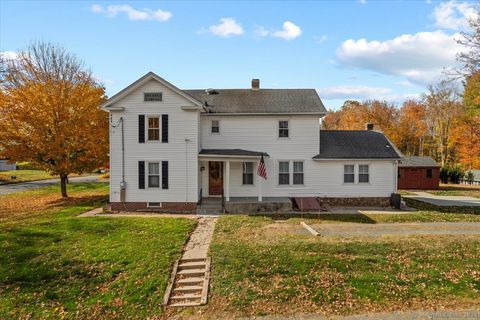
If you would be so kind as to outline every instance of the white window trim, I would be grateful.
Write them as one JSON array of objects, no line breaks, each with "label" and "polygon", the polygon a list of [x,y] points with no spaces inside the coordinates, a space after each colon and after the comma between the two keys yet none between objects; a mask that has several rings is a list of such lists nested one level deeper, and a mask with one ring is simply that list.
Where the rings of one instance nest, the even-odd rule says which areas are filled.
[{"label": "white window trim", "polygon": [[[153,201],[151,202],[147,202],[147,208],[162,208],[162,202],[157,201]],[[150,205],[152,203],[159,203],[159,205],[158,206],[154,206]]]},{"label": "white window trim", "polygon": [[[290,120],[286,119],[279,119],[277,122],[277,139],[290,139],[291,137],[291,133]],[[281,137],[280,134],[280,122],[287,122],[287,128],[288,136],[286,137]],[[284,129],[286,128],[281,128]]]},{"label": "white window trim", "polygon": [[[280,187],[287,187],[291,186],[292,180],[292,179],[291,160],[278,160],[277,163],[277,186]],[[288,167],[289,183],[287,184],[280,184],[280,163],[282,162],[286,162],[288,163]],[[281,172],[284,174],[285,174],[285,172]]]},{"label": "white window trim", "polygon": [[[220,120],[212,119],[210,122],[210,134],[213,135],[219,135],[221,133]],[[218,132],[214,132],[212,131],[213,127],[213,122],[216,121],[218,122]]]},{"label": "white window trim", "polygon": [[[246,187],[250,187],[255,186],[255,167],[256,169],[255,162],[253,161],[243,161],[239,164],[241,164],[241,186]],[[243,178],[244,170],[243,172],[244,164],[245,162],[252,163],[252,184],[244,184],[243,182]],[[258,168],[257,169],[258,171]]]},{"label": "white window trim", "polygon": [[[146,142],[151,143],[161,143],[162,138],[161,133],[162,125],[161,120],[162,122],[161,115],[151,114],[153,115],[146,115],[146,120],[145,124],[146,128],[145,127],[146,135]],[[159,139],[157,140],[150,140],[149,137],[149,119],[151,118],[158,118],[159,122],[158,120],[159,125],[158,128],[158,133]]]},{"label": "white window trim", "polygon": [[[145,161],[146,165],[145,175],[146,187],[147,189],[160,190],[162,189],[162,180],[161,182],[162,177],[161,176],[162,172],[161,169],[162,171],[161,165],[162,167],[162,161],[160,160],[152,160],[150,161]],[[150,187],[149,184],[149,164],[152,163],[158,163],[159,167],[159,174],[158,172],[159,180],[159,186],[157,187]]]},{"label": "white window trim", "polygon": [[[342,166],[342,183],[345,185],[354,185],[356,182],[355,175],[356,177],[356,165],[354,164],[348,163],[344,163]],[[353,166],[353,173],[347,173],[349,174],[353,174],[354,180],[353,182],[345,182],[345,174],[346,174],[345,170],[345,166]]]},{"label": "white window trim", "polygon": [[[297,186],[304,186],[305,184],[305,161],[303,160],[291,160],[292,174],[292,185]],[[296,162],[301,162],[302,164],[302,172],[301,172],[303,176],[303,183],[299,184],[295,184],[294,181],[294,173],[295,175],[294,168],[294,163]]]},{"label": "white window trim", "polygon": [[[358,184],[367,185],[365,184],[370,184],[370,180],[371,176],[370,171],[370,164],[368,164],[362,163],[362,164],[358,164],[358,171],[357,175],[358,175],[357,182]],[[368,170],[368,182],[360,182],[360,167],[361,165],[363,166],[367,166]]]}]

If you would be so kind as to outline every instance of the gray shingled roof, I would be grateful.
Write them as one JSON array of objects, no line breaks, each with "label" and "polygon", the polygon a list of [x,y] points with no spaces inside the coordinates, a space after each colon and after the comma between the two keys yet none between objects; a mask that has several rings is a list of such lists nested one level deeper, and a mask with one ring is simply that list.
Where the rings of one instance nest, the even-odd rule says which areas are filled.
[{"label": "gray shingled roof", "polygon": [[257,90],[247,89],[216,89],[217,94],[208,94],[203,90],[183,90],[185,93],[202,102],[207,102],[212,113],[326,113],[326,110],[315,89],[261,89]]},{"label": "gray shingled roof", "polygon": [[201,155],[207,155],[228,156],[246,156],[253,157],[268,156],[268,154],[263,152],[259,152],[240,149],[203,149],[198,153]]},{"label": "gray shingled roof", "polygon": [[329,130],[320,130],[320,153],[313,159],[399,159],[403,157],[402,153],[386,138],[384,134],[376,131],[365,130],[361,131]]},{"label": "gray shingled roof", "polygon": [[409,156],[411,157],[407,157],[400,162],[399,167],[439,167],[439,164],[429,156]]}]

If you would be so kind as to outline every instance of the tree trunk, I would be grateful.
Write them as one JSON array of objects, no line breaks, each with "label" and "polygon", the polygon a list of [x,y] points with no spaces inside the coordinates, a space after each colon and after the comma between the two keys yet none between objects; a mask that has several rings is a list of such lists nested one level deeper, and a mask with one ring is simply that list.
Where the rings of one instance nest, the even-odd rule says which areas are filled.
[{"label": "tree trunk", "polygon": [[68,197],[67,192],[67,188],[66,184],[67,184],[68,175],[66,174],[61,174],[60,176],[61,194],[64,198]]}]

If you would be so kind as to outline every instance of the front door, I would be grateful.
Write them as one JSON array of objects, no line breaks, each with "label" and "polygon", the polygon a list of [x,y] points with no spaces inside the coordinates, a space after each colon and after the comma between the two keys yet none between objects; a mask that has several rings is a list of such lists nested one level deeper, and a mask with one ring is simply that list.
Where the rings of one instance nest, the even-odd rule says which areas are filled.
[{"label": "front door", "polygon": [[211,196],[220,195],[222,194],[223,184],[223,163],[221,162],[209,162],[209,195]]}]

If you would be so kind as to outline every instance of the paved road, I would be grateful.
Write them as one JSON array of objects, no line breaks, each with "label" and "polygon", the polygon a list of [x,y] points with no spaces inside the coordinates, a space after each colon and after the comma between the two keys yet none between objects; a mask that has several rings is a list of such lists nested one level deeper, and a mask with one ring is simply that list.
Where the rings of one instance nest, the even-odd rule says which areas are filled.
[{"label": "paved road", "polygon": [[416,235],[480,235],[480,223],[472,222],[433,222],[431,223],[391,223],[369,224],[360,223],[320,224],[310,224],[323,237],[379,237],[393,235],[407,236]]},{"label": "paved road", "polygon": [[469,320],[480,319],[480,310],[471,309],[473,310],[466,310],[452,311],[448,310],[428,311],[403,311],[368,314],[363,314],[347,316],[331,316],[327,317],[320,315],[307,315],[285,316],[270,316],[260,317],[244,318],[242,319],[271,320],[349,320]]},{"label": "paved road", "polygon": [[[0,195],[3,195],[23,191],[27,190],[31,190],[47,186],[58,184],[61,180],[57,178],[55,179],[41,180],[37,181],[25,182],[4,185],[0,185]],[[70,183],[89,182],[98,182],[98,175],[91,175],[93,176],[72,177],[68,179]]]},{"label": "paved road", "polygon": [[480,206],[480,199],[478,198],[463,196],[439,196],[430,194],[426,192],[415,192],[415,195],[405,195],[402,197],[418,200],[439,206],[466,206],[475,207]]}]

